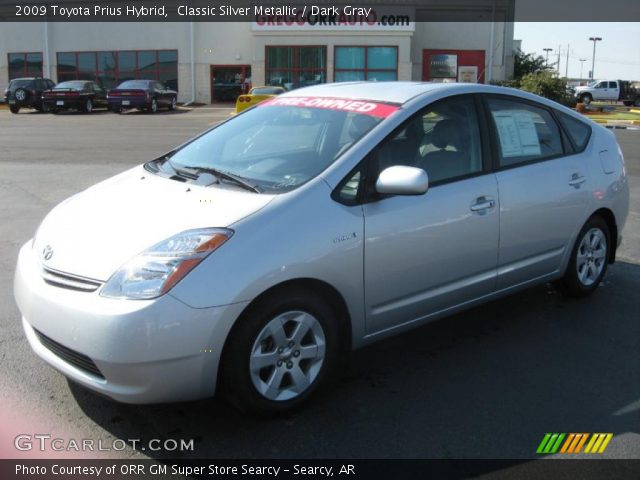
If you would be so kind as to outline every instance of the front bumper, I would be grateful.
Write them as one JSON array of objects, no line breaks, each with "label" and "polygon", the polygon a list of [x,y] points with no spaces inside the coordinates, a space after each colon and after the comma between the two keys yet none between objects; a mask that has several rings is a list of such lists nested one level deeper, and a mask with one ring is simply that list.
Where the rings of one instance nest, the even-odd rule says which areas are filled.
[{"label": "front bumper", "polygon": [[[33,350],[50,365],[78,383],[118,401],[129,403],[158,403],[205,398],[214,394],[220,357],[228,331],[247,303],[240,303],[227,306],[197,309],[190,307],[168,294],[153,300],[120,300],[101,297],[98,292],[82,292],[51,285],[43,280],[41,267],[28,241],[20,250],[14,283],[14,295],[22,316],[23,329]],[[80,367],[46,341],[42,342],[42,335],[80,356],[86,356],[96,365],[102,377]]]}]

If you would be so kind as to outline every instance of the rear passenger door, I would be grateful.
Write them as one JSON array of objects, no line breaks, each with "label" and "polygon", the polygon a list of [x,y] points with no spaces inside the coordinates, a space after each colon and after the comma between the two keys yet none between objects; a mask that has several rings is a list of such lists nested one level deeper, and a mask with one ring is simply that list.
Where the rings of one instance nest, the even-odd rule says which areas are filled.
[{"label": "rear passenger door", "polygon": [[508,96],[493,95],[485,97],[494,138],[495,164],[500,200],[500,238],[498,268],[498,290],[556,274],[560,269],[565,252],[572,247],[571,241],[583,218],[588,202],[588,176],[587,163],[581,155],[574,153],[573,148],[563,136],[560,128],[550,110],[543,105]]}]

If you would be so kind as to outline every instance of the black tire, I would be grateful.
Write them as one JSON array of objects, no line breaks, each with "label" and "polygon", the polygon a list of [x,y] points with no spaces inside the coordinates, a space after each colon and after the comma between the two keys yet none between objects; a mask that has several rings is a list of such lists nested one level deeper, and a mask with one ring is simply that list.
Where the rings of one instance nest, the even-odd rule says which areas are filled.
[{"label": "black tire", "polygon": [[586,105],[588,105],[592,102],[592,98],[591,94],[587,94],[589,93],[585,94],[582,94],[579,99],[580,99],[580,102]]},{"label": "black tire", "polygon": [[623,105],[627,107],[629,107],[633,106],[633,101],[623,101]]},{"label": "black tire", "polygon": [[153,98],[151,101],[150,106],[149,106],[147,111],[150,113],[156,113],[158,109],[158,103],[156,98]]},{"label": "black tire", "polygon": [[92,98],[87,98],[84,103],[82,107],[82,111],[85,113],[92,113],[93,109],[93,103],[91,99]]},{"label": "black tire", "polygon": [[169,108],[170,111],[176,110],[177,106],[177,99],[176,97],[172,97],[168,108]]},{"label": "black tire", "polygon": [[20,107],[16,105],[10,105],[9,110],[10,108],[11,113],[15,114],[19,113],[20,109]]},{"label": "black tire", "polygon": [[[245,412],[260,414],[270,414],[287,411],[297,407],[307,399],[319,386],[332,370],[338,357],[339,343],[337,316],[333,309],[323,297],[314,292],[303,289],[294,289],[276,293],[250,307],[237,321],[226,342],[221,363],[218,389],[231,405]],[[308,313],[320,324],[324,336],[325,354],[318,372],[306,389],[293,398],[282,400],[269,399],[257,390],[250,369],[250,356],[259,336],[266,325],[281,314],[294,311]],[[290,382],[294,371],[282,370]],[[285,364],[279,368],[291,369],[289,359],[284,359]],[[271,372],[275,375],[277,367],[273,366]],[[289,356],[294,347],[290,343]],[[296,363],[294,369],[301,365]],[[281,353],[275,350],[273,354]]]},{"label": "black tire", "polygon": [[49,111],[50,110],[48,105],[43,101],[41,104],[39,111],[43,113],[48,113]]},{"label": "black tire", "polygon": [[[606,273],[611,248],[611,236],[608,225],[601,217],[596,215],[590,218],[583,227],[577,237],[571,253],[571,257],[564,276],[559,283],[562,292],[571,297],[583,297],[591,294],[598,286]],[[579,272],[579,256],[585,257],[585,253],[582,246],[584,240],[587,235],[591,235],[595,231],[600,231],[604,237],[606,244],[604,247],[604,256],[601,268],[596,258],[594,252],[586,255],[593,262],[593,268],[601,269],[595,278],[589,282],[582,281]]]},{"label": "black tire", "polygon": [[640,107],[640,97],[637,97],[634,102],[634,106],[639,107]]}]

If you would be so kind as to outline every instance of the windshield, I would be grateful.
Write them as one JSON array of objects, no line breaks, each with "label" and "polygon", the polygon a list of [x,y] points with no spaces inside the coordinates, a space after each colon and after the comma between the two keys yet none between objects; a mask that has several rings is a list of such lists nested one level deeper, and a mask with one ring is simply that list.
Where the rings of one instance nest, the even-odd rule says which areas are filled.
[{"label": "windshield", "polygon": [[132,81],[126,81],[120,84],[117,88],[120,89],[144,89],[148,88],[149,84],[149,82],[145,81],[134,80]]},{"label": "windshield", "polygon": [[[175,152],[162,166],[164,172],[170,174],[175,173],[174,168],[214,169],[240,176],[264,192],[281,193],[294,189],[316,176],[389,114],[396,110],[395,106],[347,100],[311,99],[325,103],[322,108],[307,107],[300,103],[294,106],[290,104],[301,97],[276,97],[224,123]],[[338,105],[339,109],[328,108]]]},{"label": "windshield", "polygon": [[60,83],[53,88],[55,89],[80,89],[84,88],[86,82],[82,81],[66,81],[68,82],[64,82]]},{"label": "windshield", "polygon": [[284,93],[284,90],[278,87],[256,87],[258,88],[253,88],[250,92],[251,94],[260,95],[275,95],[279,94]]}]

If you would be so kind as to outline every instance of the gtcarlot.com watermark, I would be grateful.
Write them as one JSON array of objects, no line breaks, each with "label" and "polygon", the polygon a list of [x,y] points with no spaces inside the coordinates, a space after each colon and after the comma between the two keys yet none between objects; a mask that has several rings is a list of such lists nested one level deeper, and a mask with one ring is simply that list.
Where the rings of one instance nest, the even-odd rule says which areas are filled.
[{"label": "gtcarlot.com watermark", "polygon": [[84,452],[107,451],[123,451],[128,447],[137,450],[181,452],[194,450],[194,439],[155,439],[143,440],[138,438],[128,439],[99,440],[84,438],[79,439],[54,437],[49,434],[20,434],[14,438],[14,447],[20,451],[29,451]]}]

